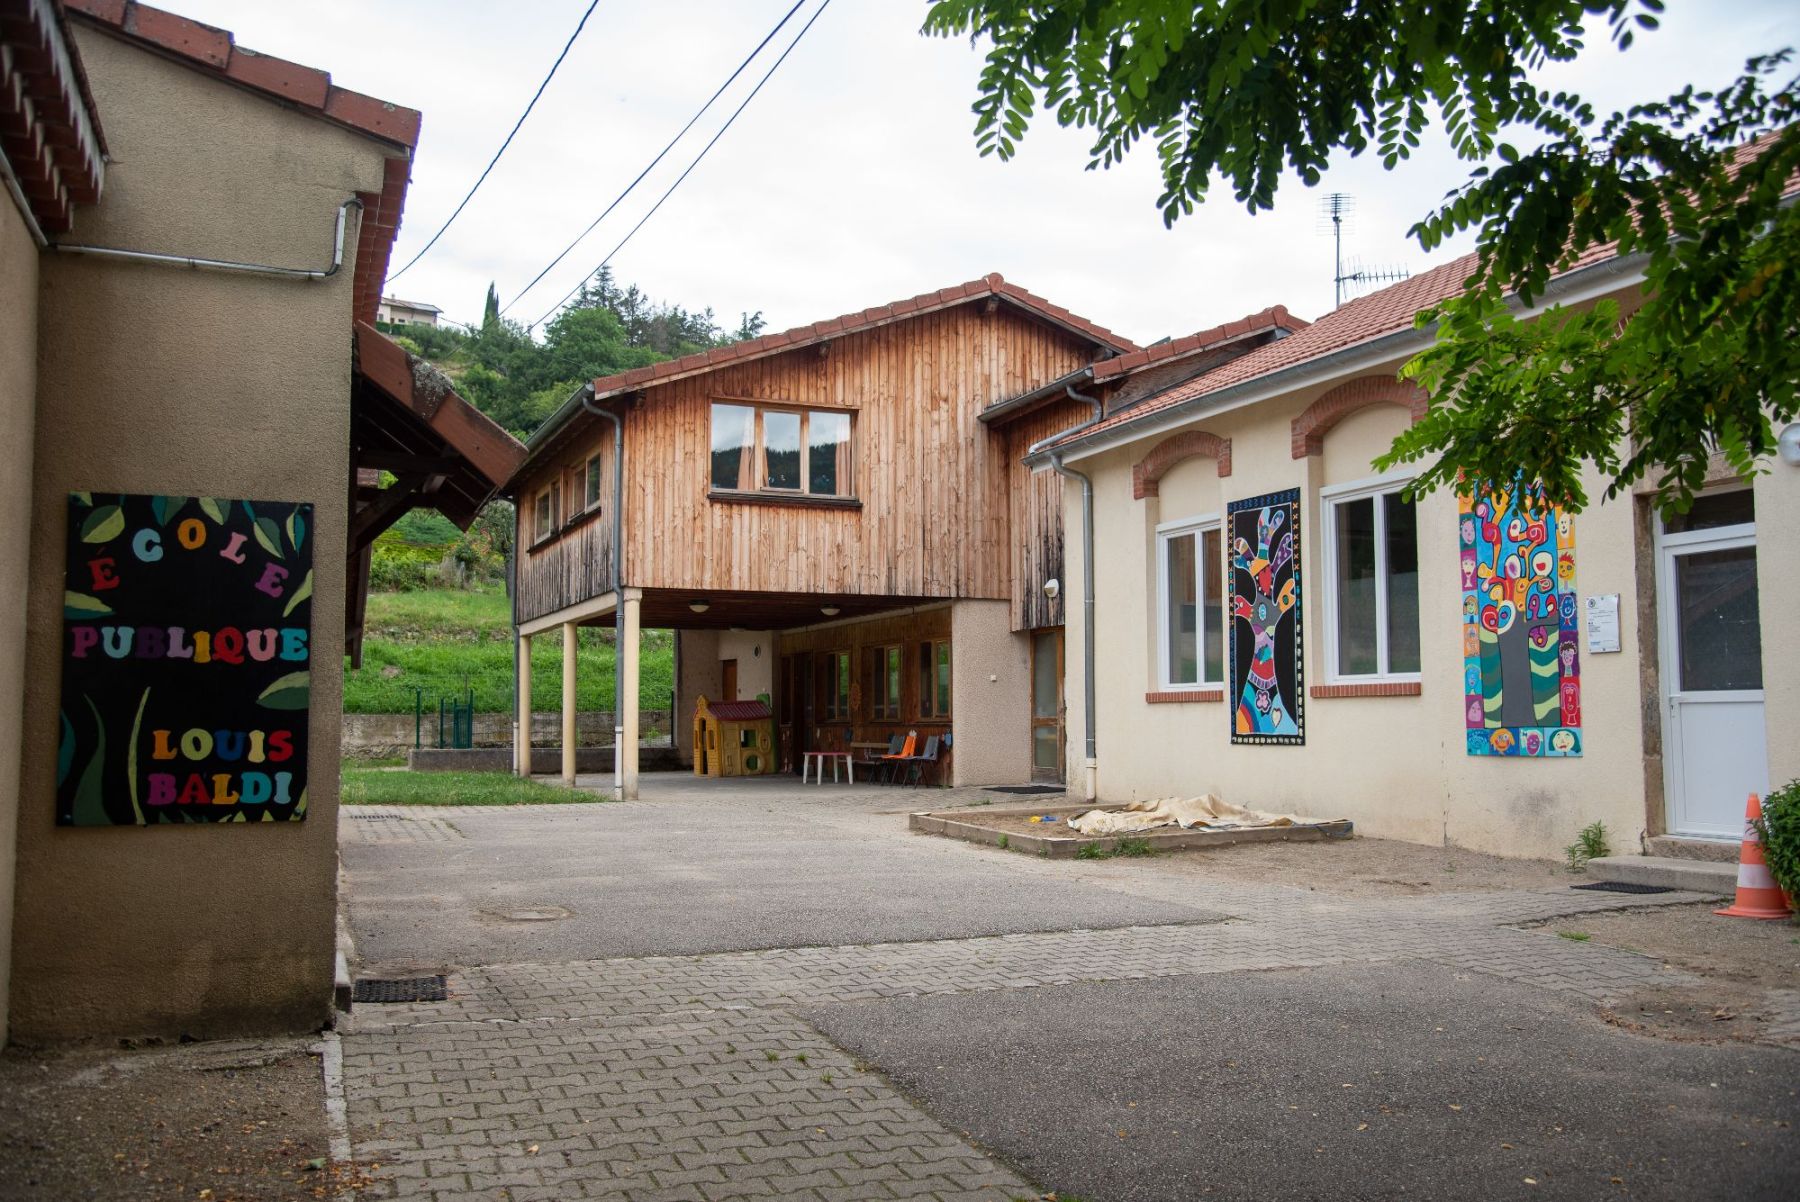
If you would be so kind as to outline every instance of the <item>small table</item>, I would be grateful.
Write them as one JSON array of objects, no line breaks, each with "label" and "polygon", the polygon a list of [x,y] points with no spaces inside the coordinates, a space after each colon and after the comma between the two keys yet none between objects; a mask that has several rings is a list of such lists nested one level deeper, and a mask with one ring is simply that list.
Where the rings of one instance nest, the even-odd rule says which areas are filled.
[{"label": "small table", "polygon": [[816,778],[813,783],[823,785],[823,769],[826,761],[831,761],[834,784],[838,782],[838,764],[842,763],[848,774],[848,782],[854,784],[854,761],[849,752],[827,751],[808,751],[803,754],[802,784],[806,783],[810,772],[816,771]]}]

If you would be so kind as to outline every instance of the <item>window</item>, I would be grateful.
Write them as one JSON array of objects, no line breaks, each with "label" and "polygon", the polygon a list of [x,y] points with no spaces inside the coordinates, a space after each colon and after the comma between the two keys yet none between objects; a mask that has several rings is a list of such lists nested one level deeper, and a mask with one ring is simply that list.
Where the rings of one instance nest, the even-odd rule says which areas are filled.
[{"label": "window", "polygon": [[850,704],[851,655],[848,651],[826,653],[821,666],[823,677],[821,684],[821,692],[824,702],[824,721],[848,720],[851,716]]},{"label": "window", "polygon": [[846,497],[851,495],[850,448],[851,418],[847,412],[770,408],[717,401],[712,406],[710,486],[713,490]]},{"label": "window", "polygon": [[1170,689],[1224,684],[1224,647],[1222,589],[1222,528],[1216,517],[1167,524],[1158,528],[1160,673],[1162,686]]},{"label": "window", "polygon": [[951,682],[950,644],[945,641],[921,643],[919,660],[920,674],[919,697],[919,713],[921,718],[945,718],[950,716]]},{"label": "window", "polygon": [[1382,481],[1321,490],[1327,574],[1327,674],[1334,678],[1417,678],[1420,668],[1417,531],[1416,505],[1400,496],[1408,481]]},{"label": "window", "polygon": [[900,646],[873,647],[870,653],[873,680],[871,718],[878,720],[897,720],[901,715],[902,655]]},{"label": "window", "polygon": [[558,483],[553,483],[537,495],[535,505],[534,540],[541,540],[549,537],[555,532],[558,522],[559,497],[560,489]]},{"label": "window", "polygon": [[585,465],[585,508],[591,509],[598,505],[600,496],[600,455],[595,455],[588,458]]}]

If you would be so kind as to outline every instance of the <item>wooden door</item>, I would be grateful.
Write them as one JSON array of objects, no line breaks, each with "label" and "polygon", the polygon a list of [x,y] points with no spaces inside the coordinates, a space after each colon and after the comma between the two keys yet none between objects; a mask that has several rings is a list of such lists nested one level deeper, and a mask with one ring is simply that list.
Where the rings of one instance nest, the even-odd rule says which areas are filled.
[{"label": "wooden door", "polygon": [[1062,782],[1064,765],[1063,630],[1059,627],[1034,631],[1031,637],[1031,760],[1033,781]]},{"label": "wooden door", "polygon": [[738,661],[734,659],[721,660],[721,699],[727,701],[734,701],[738,699]]}]

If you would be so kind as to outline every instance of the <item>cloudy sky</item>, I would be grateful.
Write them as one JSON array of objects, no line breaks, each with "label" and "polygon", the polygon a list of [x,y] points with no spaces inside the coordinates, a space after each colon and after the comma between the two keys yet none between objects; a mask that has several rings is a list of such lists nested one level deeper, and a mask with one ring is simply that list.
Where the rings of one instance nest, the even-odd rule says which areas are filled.
[{"label": "cloudy sky", "polygon": [[[1465,171],[1438,143],[1391,174],[1372,161],[1342,161],[1318,189],[1284,186],[1275,211],[1250,218],[1223,193],[1169,230],[1161,222],[1153,151],[1108,171],[1086,171],[1088,140],[1080,133],[1037,124],[1010,164],[976,154],[970,110],[981,58],[966,41],[922,38],[919,0],[835,0],[717,146],[611,263],[617,275],[664,301],[714,309],[727,327],[744,311],[761,310],[774,331],[996,272],[1140,342],[1191,331],[1278,303],[1311,318],[1332,306],[1331,243],[1318,222],[1321,194],[1337,190],[1356,198],[1346,259],[1418,270],[1465,246],[1426,258],[1404,233]],[[792,0],[603,0],[507,155],[447,235],[389,291],[439,305],[455,320],[477,320],[488,281],[495,281],[511,318],[534,323],[603,259],[690,162],[822,0],[808,0],[760,58],[625,202],[529,294],[518,294],[641,170],[792,5]],[[405,262],[441,224],[504,138],[587,6],[587,0],[159,0],[160,6],[233,31],[240,45],[329,70],[338,84],[423,110],[424,123],[394,267]],[[1550,78],[1608,106],[1728,80],[1749,55],[1800,43],[1800,8],[1780,0],[1671,0],[1663,28],[1621,55],[1603,43]]]}]

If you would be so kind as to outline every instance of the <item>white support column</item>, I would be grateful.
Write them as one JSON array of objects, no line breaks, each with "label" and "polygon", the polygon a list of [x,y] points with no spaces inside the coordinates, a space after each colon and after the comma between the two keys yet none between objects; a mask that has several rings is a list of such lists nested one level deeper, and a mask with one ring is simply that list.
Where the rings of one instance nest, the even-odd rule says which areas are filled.
[{"label": "white support column", "polygon": [[572,621],[563,625],[562,734],[562,784],[568,788],[574,788],[576,780],[577,704],[577,670],[578,624]]},{"label": "white support column", "polygon": [[514,771],[517,776],[529,777],[532,771],[531,748],[532,715],[533,711],[531,663],[532,635],[519,635],[518,640],[518,674],[514,737]]},{"label": "white support column", "polygon": [[617,650],[616,668],[622,682],[621,710],[615,734],[615,756],[619,757],[620,794],[623,800],[635,800],[638,796],[639,757],[640,629],[641,589],[625,589],[623,598],[624,616],[621,644]]}]

